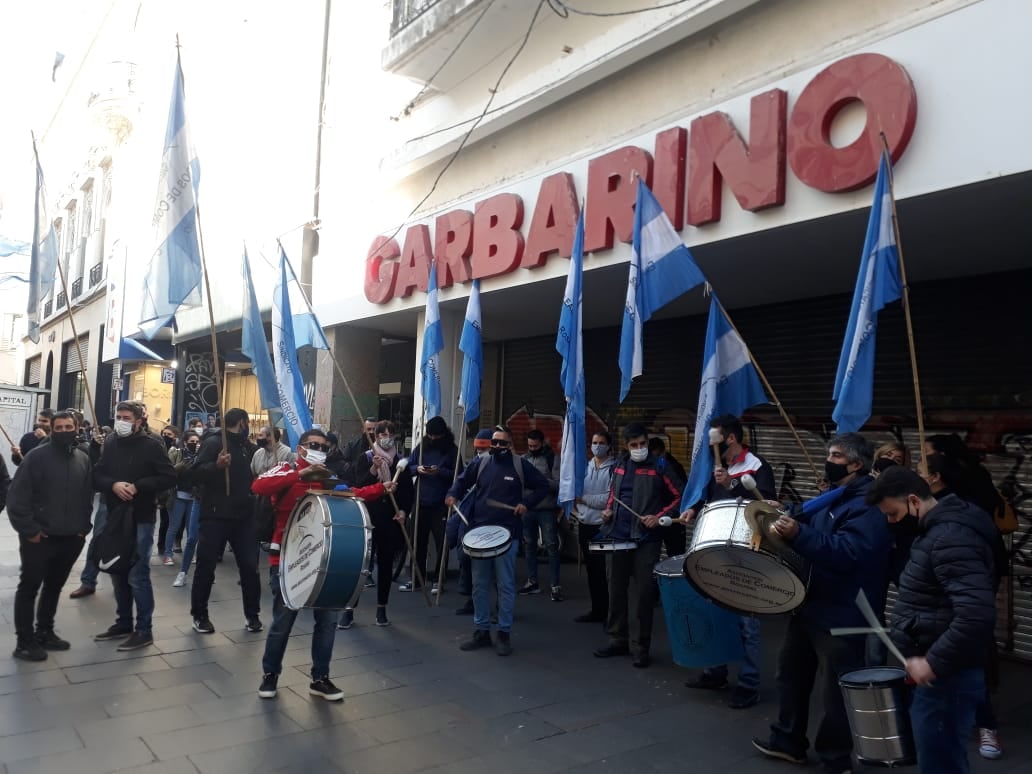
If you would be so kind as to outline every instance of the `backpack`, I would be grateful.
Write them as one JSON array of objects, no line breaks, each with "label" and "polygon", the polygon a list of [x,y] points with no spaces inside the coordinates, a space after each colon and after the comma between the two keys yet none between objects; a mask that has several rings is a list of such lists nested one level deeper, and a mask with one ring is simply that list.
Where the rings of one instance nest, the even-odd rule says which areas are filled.
[{"label": "backpack", "polygon": [[127,575],[136,557],[136,525],[131,503],[122,503],[109,510],[105,527],[97,537],[94,545],[95,557],[99,570],[116,575]]}]

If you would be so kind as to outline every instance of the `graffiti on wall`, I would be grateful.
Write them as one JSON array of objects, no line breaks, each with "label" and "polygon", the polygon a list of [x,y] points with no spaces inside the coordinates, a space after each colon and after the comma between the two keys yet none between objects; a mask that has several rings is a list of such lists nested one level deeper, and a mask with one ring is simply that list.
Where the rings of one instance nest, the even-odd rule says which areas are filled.
[{"label": "graffiti on wall", "polygon": [[184,398],[183,409],[185,417],[195,413],[204,416],[213,415],[217,418],[219,402],[219,397],[213,358],[210,353],[190,353],[187,358],[183,382]]}]

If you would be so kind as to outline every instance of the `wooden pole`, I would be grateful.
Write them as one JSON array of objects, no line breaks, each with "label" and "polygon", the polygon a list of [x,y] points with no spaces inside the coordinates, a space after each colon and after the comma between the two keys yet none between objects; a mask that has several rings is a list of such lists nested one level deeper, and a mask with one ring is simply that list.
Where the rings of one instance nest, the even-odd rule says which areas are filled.
[{"label": "wooden pole", "polygon": [[10,447],[15,448],[13,447],[19,446],[12,439],[6,430],[0,422],[0,433],[2,433],[4,437],[7,441]]},{"label": "wooden pole", "polygon": [[422,402],[421,424],[420,428],[419,447],[420,451],[418,461],[415,494],[413,528],[413,541],[409,548],[411,552],[410,561],[410,580],[413,584],[416,579],[415,571],[416,559],[415,550],[418,546],[418,531],[420,511],[420,499],[422,474],[419,469],[423,467],[423,455],[424,451],[426,402],[424,398]]},{"label": "wooden pole", "polygon": [[752,363],[772,400],[786,423],[812,471],[816,480],[820,475],[813,459],[804,444],[796,428],[752,352],[731,319],[718,297],[717,303],[727,322],[743,342]]},{"label": "wooden pole", "polygon": [[57,267],[63,291],[66,297],[67,309],[67,318],[71,327],[78,356],[82,380],[88,404],[94,423],[99,422],[86,372],[86,367],[72,309],[72,300],[69,293],[64,270],[59,258],[57,262]]},{"label": "wooden pole", "polygon": [[[429,592],[427,588],[423,577],[421,568],[417,566],[416,569],[421,587],[428,607],[433,606]],[[393,492],[389,492],[388,495],[394,508],[396,513],[401,511]],[[407,543],[408,541],[408,535],[404,528],[404,523],[401,527]],[[409,549],[411,552],[411,545],[409,542]]]},{"label": "wooden pole", "polygon": [[[883,153],[887,161],[889,193],[892,210],[892,222],[897,251],[902,291],[902,305],[904,310],[910,357],[919,437],[918,443],[923,444],[925,437],[924,417],[916,355],[916,349],[909,298],[909,290],[902,249],[895,198],[891,156],[889,150],[885,134],[882,130],[880,134],[883,146]],[[921,474],[927,475],[927,468],[923,453],[918,458],[918,469]]]},{"label": "wooden pole", "polygon": [[[440,600],[444,585],[446,566],[446,561],[448,552],[447,543],[447,537],[442,542],[441,556],[439,557],[438,592],[436,595],[436,605],[440,607]],[[456,481],[461,460],[462,451],[467,433],[467,427],[463,415],[456,455],[453,473],[453,486]],[[454,505],[448,509],[446,516],[446,528],[451,515]]]}]

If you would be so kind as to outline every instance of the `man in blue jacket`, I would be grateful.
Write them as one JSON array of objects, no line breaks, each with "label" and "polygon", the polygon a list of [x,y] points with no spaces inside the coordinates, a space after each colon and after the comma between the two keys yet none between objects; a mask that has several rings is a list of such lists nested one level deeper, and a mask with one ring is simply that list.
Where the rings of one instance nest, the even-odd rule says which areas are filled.
[{"label": "man in blue jacket", "polygon": [[474,632],[472,638],[462,643],[459,648],[465,651],[491,646],[490,625],[491,610],[490,595],[493,576],[497,585],[498,605],[498,628],[495,648],[498,655],[507,657],[512,651],[510,639],[516,593],[515,567],[521,538],[522,516],[549,494],[549,482],[531,463],[512,454],[512,436],[507,428],[499,426],[492,433],[489,460],[474,459],[457,479],[448,492],[444,505],[451,507],[475,487],[472,505],[465,512],[470,528],[492,525],[506,527],[513,538],[507,551],[493,558],[473,558],[472,565],[474,616]]},{"label": "man in blue jacket", "polygon": [[779,714],[768,739],[753,738],[753,746],[765,756],[805,764],[810,694],[820,667],[824,712],[813,744],[826,772],[851,771],[852,737],[838,681],[839,675],[864,666],[864,636],[832,636],[829,630],[841,627],[863,627],[867,625],[854,600],[862,588],[879,618],[883,613],[889,576],[891,536],[883,513],[866,502],[866,495],[873,481],[868,474],[873,457],[871,445],[858,433],[844,433],[831,438],[824,470],[835,491],[823,507],[807,515],[781,516],[775,528],[812,567],[805,601],[792,617],[779,656],[776,680],[779,697]]},{"label": "man in blue jacket", "polygon": [[877,506],[893,525],[916,515],[919,526],[898,584],[899,591],[891,622],[891,638],[907,659],[906,670],[917,686],[910,709],[920,771],[929,774],[966,774],[969,770],[965,742],[975,720],[975,709],[984,695],[984,661],[995,623],[995,585],[993,544],[999,534],[989,514],[951,494],[937,500],[927,484],[916,472],[898,466],[883,473],[869,491],[867,501]]}]

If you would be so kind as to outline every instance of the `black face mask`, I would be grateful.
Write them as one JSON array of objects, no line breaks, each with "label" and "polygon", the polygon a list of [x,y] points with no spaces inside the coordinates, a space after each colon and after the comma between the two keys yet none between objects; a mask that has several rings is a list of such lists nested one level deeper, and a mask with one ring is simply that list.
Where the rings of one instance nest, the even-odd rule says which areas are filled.
[{"label": "black face mask", "polygon": [[850,474],[847,464],[834,463],[829,461],[825,461],[825,474],[829,482],[833,485],[835,485]]},{"label": "black face mask", "polygon": [[172,448],[175,444],[175,438],[171,437],[163,436],[162,438],[167,448]]},{"label": "black face mask", "polygon": [[493,456],[503,456],[510,453],[510,447],[501,447],[493,446],[489,448],[489,453]]},{"label": "black face mask", "polygon": [[880,473],[890,468],[899,465],[892,458],[880,458],[874,462],[872,468],[876,472]]},{"label": "black face mask", "polygon": [[76,442],[77,434],[75,431],[58,431],[51,433],[51,442],[62,448],[69,448]]},{"label": "black face mask", "polygon": [[186,444],[186,448],[191,452],[194,453],[197,451],[199,444],[196,442],[190,442]]},{"label": "black face mask", "polygon": [[544,447],[540,447],[533,450],[528,450],[531,456],[541,456],[544,452]]},{"label": "black face mask", "polygon": [[260,448],[266,448],[269,443],[269,438],[257,438],[256,441],[256,445]]}]

